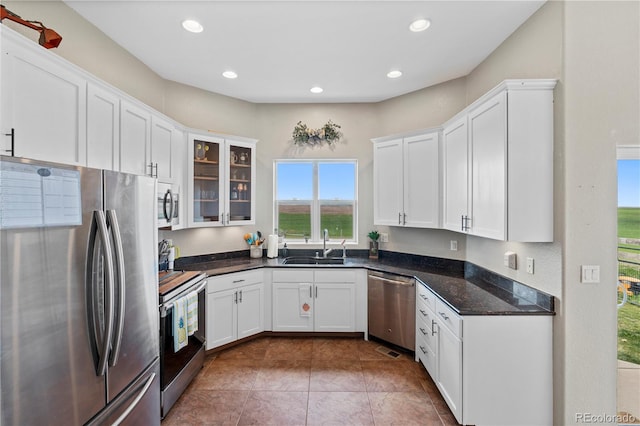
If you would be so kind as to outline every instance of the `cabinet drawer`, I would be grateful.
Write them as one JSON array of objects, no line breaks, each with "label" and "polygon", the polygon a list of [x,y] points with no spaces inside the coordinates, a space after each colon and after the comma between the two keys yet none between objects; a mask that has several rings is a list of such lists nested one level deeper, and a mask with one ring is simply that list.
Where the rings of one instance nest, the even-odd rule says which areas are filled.
[{"label": "cabinet drawer", "polygon": [[417,295],[416,300],[422,301],[427,307],[433,311],[436,309],[435,302],[437,298],[433,292],[428,289],[418,280],[418,284],[420,284],[416,286],[417,291]]},{"label": "cabinet drawer", "polygon": [[435,326],[432,321],[426,322],[421,319],[423,318],[417,318],[416,323],[416,341],[418,341],[418,338],[426,344],[429,349],[435,352],[436,343],[435,336],[433,332]]},{"label": "cabinet drawer", "polygon": [[315,282],[332,283],[352,283],[356,281],[356,271],[351,269],[352,270],[315,270]]},{"label": "cabinet drawer", "polygon": [[456,337],[462,339],[462,330],[461,325],[462,319],[449,307],[445,303],[438,299],[436,302],[436,316],[438,320],[446,325]]},{"label": "cabinet drawer", "polygon": [[422,320],[425,324],[430,325],[435,318],[434,312],[431,308],[427,307],[423,301],[419,299],[416,302],[416,318]]},{"label": "cabinet drawer", "polygon": [[260,283],[264,281],[264,269],[257,269],[248,271],[222,275],[209,277],[207,287],[207,293],[210,293],[225,290],[241,287],[242,286]]},{"label": "cabinet drawer", "polygon": [[436,358],[435,353],[429,346],[424,339],[420,338],[421,334],[418,332],[416,336],[416,349],[415,351],[419,359],[432,377],[434,377],[436,364]]},{"label": "cabinet drawer", "polygon": [[309,283],[313,283],[314,279],[314,274],[313,270],[299,269],[291,270],[273,269],[272,282],[284,282],[303,283],[301,282]]}]

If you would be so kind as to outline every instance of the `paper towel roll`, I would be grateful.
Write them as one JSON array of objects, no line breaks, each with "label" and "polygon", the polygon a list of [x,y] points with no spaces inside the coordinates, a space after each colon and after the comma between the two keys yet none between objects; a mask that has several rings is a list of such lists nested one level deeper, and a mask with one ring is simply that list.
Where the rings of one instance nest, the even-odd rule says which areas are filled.
[{"label": "paper towel roll", "polygon": [[272,234],[268,236],[267,245],[267,257],[270,258],[277,258],[278,256],[278,236],[274,234]]}]

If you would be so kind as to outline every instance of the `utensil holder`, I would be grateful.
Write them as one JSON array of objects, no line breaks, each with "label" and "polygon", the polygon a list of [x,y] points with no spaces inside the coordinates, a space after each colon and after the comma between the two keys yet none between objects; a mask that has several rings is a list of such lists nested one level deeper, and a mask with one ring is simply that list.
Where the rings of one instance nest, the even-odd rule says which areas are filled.
[{"label": "utensil holder", "polygon": [[263,256],[263,250],[262,245],[257,245],[259,246],[252,245],[254,246],[250,246],[250,257],[253,258],[262,258]]}]

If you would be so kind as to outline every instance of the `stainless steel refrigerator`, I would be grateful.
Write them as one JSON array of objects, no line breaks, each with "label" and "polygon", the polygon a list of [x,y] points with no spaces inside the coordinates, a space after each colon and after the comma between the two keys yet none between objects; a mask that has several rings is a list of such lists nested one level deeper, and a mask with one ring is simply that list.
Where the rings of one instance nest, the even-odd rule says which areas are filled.
[{"label": "stainless steel refrigerator", "polygon": [[155,179],[107,171],[0,156],[0,219],[1,421],[3,425],[61,424],[65,425],[103,424],[160,425],[159,346],[157,275],[156,183]]}]

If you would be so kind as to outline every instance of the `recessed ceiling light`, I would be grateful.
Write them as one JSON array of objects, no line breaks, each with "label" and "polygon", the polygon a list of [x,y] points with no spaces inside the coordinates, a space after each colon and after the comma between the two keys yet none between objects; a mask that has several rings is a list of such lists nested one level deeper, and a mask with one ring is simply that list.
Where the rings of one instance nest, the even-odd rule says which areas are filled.
[{"label": "recessed ceiling light", "polygon": [[234,79],[238,77],[237,73],[233,72],[235,71],[228,70],[226,72],[225,70],[222,74],[225,78],[232,79]]},{"label": "recessed ceiling light", "polygon": [[203,26],[198,22],[194,20],[187,19],[182,22],[182,25],[184,29],[190,32],[197,33],[199,33],[203,31]]},{"label": "recessed ceiling light", "polygon": [[393,79],[397,78],[401,76],[402,76],[402,72],[398,70],[392,70],[387,73],[387,77]]},{"label": "recessed ceiling light", "polygon": [[414,32],[420,32],[425,30],[430,27],[431,23],[431,21],[427,19],[419,19],[414,21],[410,24],[409,29]]},{"label": "recessed ceiling light", "polygon": [[323,89],[321,87],[315,86],[311,88],[310,91],[315,94],[318,94],[323,92]]}]

